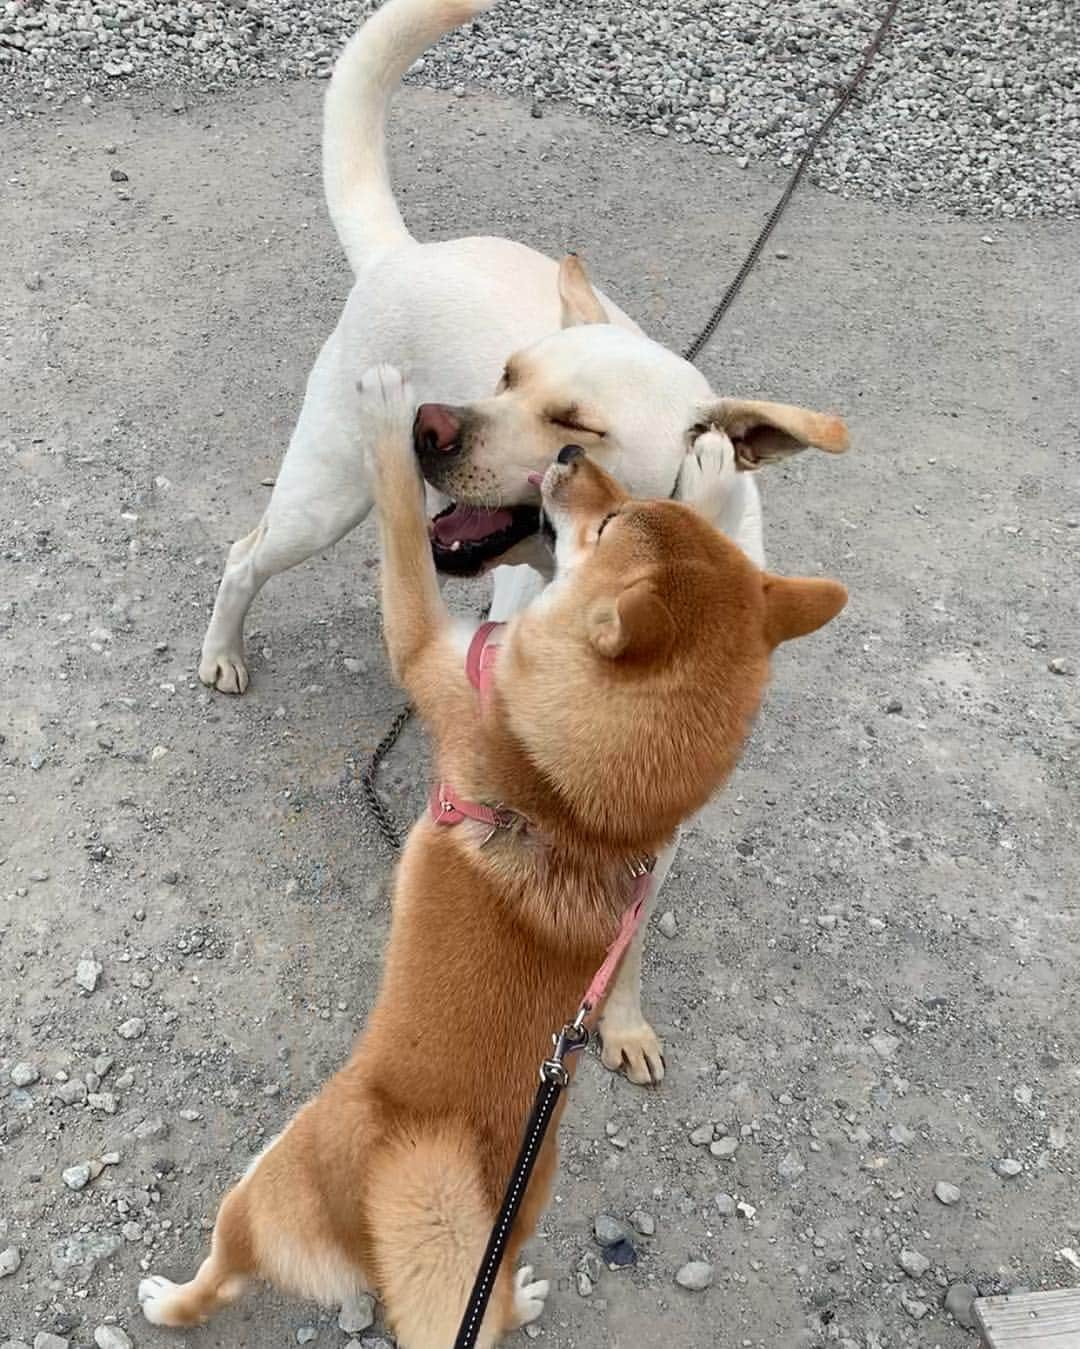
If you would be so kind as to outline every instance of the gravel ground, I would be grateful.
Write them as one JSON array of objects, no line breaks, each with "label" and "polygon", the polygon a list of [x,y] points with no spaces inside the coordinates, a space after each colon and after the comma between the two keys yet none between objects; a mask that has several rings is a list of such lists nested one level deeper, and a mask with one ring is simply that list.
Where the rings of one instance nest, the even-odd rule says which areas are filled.
[{"label": "gravel ground", "polygon": [[[448,40],[418,68],[414,78],[449,89],[477,85],[528,96],[537,115],[554,99],[617,121],[734,156],[740,165],[759,159],[788,167],[855,65],[882,10],[881,0],[792,0],[771,4],[744,0],[505,0],[494,12]],[[904,0],[893,30],[855,107],[833,131],[812,172],[831,191],[905,203],[922,202],[976,216],[1025,217],[1080,214],[1080,12],[1073,1]],[[135,0],[6,0],[0,19],[0,74],[11,68],[16,98],[43,92],[62,98],[89,88],[180,86],[210,91],[253,79],[281,79],[326,74],[341,44],[372,6],[352,0],[287,5],[265,0],[208,0],[204,4]]]},{"label": "gravel ground", "polygon": [[[845,409],[856,447],[844,460],[804,457],[762,477],[772,565],[843,577],[853,601],[825,632],[784,652],[743,767],[690,830],[666,890],[647,961],[646,1004],[672,1052],[663,1089],[647,1094],[585,1062],[566,1118],[562,1177],[529,1255],[555,1287],[538,1336],[553,1349],[968,1349],[971,1291],[1075,1283],[1080,980],[1077,667],[1080,602],[1075,228],[1061,221],[980,224],[805,191],[704,359],[715,388]],[[315,355],[350,284],[325,218],[318,171],[319,83],[175,99],[168,91],[49,109],[5,127],[5,194],[0,199],[0,444],[5,496],[0,535],[0,1338],[43,1349],[124,1349],[111,1317],[140,1349],[266,1349],[349,1344],[335,1317],[275,1296],[254,1297],[186,1341],[143,1325],[134,1302],[141,1271],[190,1272],[223,1187],[342,1059],[373,998],[387,922],[388,863],[360,808],[354,770],[398,704],[378,637],[371,530],[271,585],[252,615],[253,688],[242,701],[208,694],[193,672],[225,546],[256,519]],[[405,214],[420,235],[496,230],[554,252],[580,246],[599,282],[671,345],[690,337],[777,193],[776,175],[555,109],[537,121],[517,102],[412,89],[403,98],[392,141]],[[409,730],[384,779],[402,816],[420,807],[426,770],[421,737]]]}]

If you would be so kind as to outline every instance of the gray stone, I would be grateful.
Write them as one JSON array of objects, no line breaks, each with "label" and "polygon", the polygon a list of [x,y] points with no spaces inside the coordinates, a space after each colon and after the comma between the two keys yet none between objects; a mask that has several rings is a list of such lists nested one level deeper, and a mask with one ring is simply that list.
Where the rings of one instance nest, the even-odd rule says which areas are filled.
[{"label": "gray stone", "polygon": [[733,1158],[739,1146],[739,1140],[732,1136],[726,1136],[712,1142],[709,1146],[710,1153],[719,1160],[729,1160]]},{"label": "gray stone", "polygon": [[91,1166],[87,1163],[81,1163],[68,1168],[63,1173],[63,1182],[70,1189],[76,1191],[83,1189],[88,1185],[92,1177]]},{"label": "gray stone", "polygon": [[631,1224],[638,1233],[647,1236],[655,1235],[656,1225],[654,1217],[646,1211],[639,1209],[633,1212],[630,1217]]},{"label": "gray stone", "polygon": [[82,1233],[57,1241],[50,1249],[50,1265],[55,1276],[59,1279],[79,1285],[86,1283],[99,1263],[110,1258],[122,1244],[122,1236],[110,1233]]},{"label": "gray stone", "polygon": [[724,1192],[716,1194],[715,1201],[719,1215],[726,1218],[735,1216],[736,1210],[736,1202],[733,1196]]},{"label": "gray stone", "polygon": [[876,1054],[883,1060],[887,1060],[893,1057],[900,1042],[897,1036],[882,1032],[870,1037],[869,1043]]},{"label": "gray stone", "polygon": [[597,1241],[601,1246],[613,1245],[613,1244],[627,1237],[627,1230],[624,1224],[610,1215],[601,1213],[595,1217],[593,1225],[594,1234]]},{"label": "gray stone", "polygon": [[715,1131],[713,1123],[705,1123],[694,1128],[689,1135],[689,1140],[692,1145],[697,1146],[701,1146],[706,1145],[712,1141]]},{"label": "gray stone", "polygon": [[703,1261],[690,1261],[682,1266],[675,1274],[675,1282],[681,1287],[690,1291],[702,1291],[706,1289],[712,1284],[714,1277],[714,1268],[710,1263]]},{"label": "gray stone", "polygon": [[94,1335],[94,1342],[98,1349],[132,1349],[132,1340],[121,1327],[104,1325],[96,1328]]},{"label": "gray stone", "polygon": [[934,1195],[943,1205],[952,1206],[959,1202],[961,1195],[959,1188],[947,1181],[938,1181],[934,1187]]},{"label": "gray stone", "polygon": [[33,1349],[69,1349],[69,1339],[46,1332],[40,1332],[35,1337],[33,1344]]},{"label": "gray stone", "polygon": [[342,1306],[338,1321],[339,1328],[347,1334],[357,1334],[369,1328],[374,1322],[374,1298],[369,1294],[360,1294]]},{"label": "gray stone", "polygon": [[21,1264],[21,1253],[16,1247],[12,1246],[0,1252],[0,1278],[12,1275],[18,1270]]},{"label": "gray stone", "polygon": [[674,912],[668,910],[661,915],[658,921],[658,926],[661,933],[667,938],[675,938],[678,928],[677,921]]},{"label": "gray stone", "polygon": [[17,1087],[21,1088],[29,1086],[39,1081],[40,1073],[34,1066],[27,1062],[19,1062],[14,1065],[10,1071],[10,1081]]},{"label": "gray stone", "polygon": [[931,1262],[927,1257],[912,1249],[905,1248],[900,1251],[897,1262],[906,1274],[913,1279],[921,1278],[930,1268]]},{"label": "gray stone", "polygon": [[973,1307],[973,1303],[978,1294],[977,1289],[969,1284],[955,1283],[948,1288],[944,1300],[944,1308],[960,1326],[966,1329],[976,1329],[976,1324]]},{"label": "gray stone", "polygon": [[806,1167],[797,1153],[792,1149],[781,1159],[778,1165],[778,1174],[785,1182],[792,1183],[798,1180],[806,1172]]},{"label": "gray stone", "polygon": [[146,1023],[142,1018],[132,1017],[117,1028],[117,1033],[126,1040],[131,1040],[139,1038],[145,1033]]},{"label": "gray stone", "polygon": [[88,993],[93,993],[96,989],[104,967],[91,954],[80,959],[76,965],[75,981],[77,985]]},{"label": "gray stone", "polygon": [[1014,1178],[1022,1173],[1023,1169],[1022,1163],[1015,1159],[1010,1157],[997,1160],[994,1164],[994,1169],[999,1176],[1006,1179]]}]

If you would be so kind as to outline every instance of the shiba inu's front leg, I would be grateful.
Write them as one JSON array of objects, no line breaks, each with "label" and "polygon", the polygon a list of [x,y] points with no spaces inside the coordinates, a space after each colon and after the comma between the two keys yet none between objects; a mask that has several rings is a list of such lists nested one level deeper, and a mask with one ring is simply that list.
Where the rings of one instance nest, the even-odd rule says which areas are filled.
[{"label": "shiba inu's front leg", "polygon": [[424,485],[413,447],[412,426],[417,407],[408,381],[393,367],[382,365],[371,368],[359,381],[364,440],[370,446],[372,482],[379,519],[383,563],[382,590],[384,633],[394,675],[412,696],[422,717],[429,722],[460,713],[462,699],[470,694],[460,653],[453,639],[451,619],[442,598],[431,553]]}]

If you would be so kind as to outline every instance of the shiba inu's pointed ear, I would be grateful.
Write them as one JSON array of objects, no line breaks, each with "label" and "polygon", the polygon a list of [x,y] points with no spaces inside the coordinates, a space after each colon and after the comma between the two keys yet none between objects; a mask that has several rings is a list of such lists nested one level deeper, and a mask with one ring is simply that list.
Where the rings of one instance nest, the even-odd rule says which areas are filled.
[{"label": "shiba inu's pointed ear", "polygon": [[784,577],[765,572],[761,575],[766,606],[765,635],[771,648],[785,641],[808,635],[832,620],[845,606],[848,596],[846,588],[836,580]]},{"label": "shiba inu's pointed ear", "polygon": [[558,282],[563,328],[584,324],[608,323],[608,317],[592,287],[583,263],[576,254],[568,254],[559,263]]},{"label": "shiba inu's pointed ear", "polygon": [[590,640],[597,651],[607,658],[659,659],[666,655],[676,637],[672,614],[647,580],[642,579],[627,587],[617,597],[598,601],[589,612],[587,619]]},{"label": "shiba inu's pointed ear", "polygon": [[809,447],[816,447],[833,454],[843,453],[848,447],[848,431],[842,419],[796,406],[764,401],[725,398],[704,408],[700,421],[725,433],[734,445],[737,469],[754,470],[771,461],[794,455]]}]

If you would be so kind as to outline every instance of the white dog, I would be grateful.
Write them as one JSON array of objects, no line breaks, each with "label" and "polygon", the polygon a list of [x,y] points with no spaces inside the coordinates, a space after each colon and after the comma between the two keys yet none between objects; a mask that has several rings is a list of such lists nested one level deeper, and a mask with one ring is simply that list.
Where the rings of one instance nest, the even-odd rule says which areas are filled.
[{"label": "white dog", "polygon": [[[225,692],[243,693],[248,685],[242,627],[249,605],[268,579],[335,543],[368,515],[372,502],[360,432],[358,376],[377,362],[405,367],[421,400],[413,435],[426,479],[443,498],[432,526],[432,548],[442,571],[472,575],[504,562],[496,572],[491,618],[504,619],[538,594],[550,567],[537,531],[539,496],[534,481],[567,442],[579,443],[637,496],[671,496],[695,504],[763,566],[760,501],[749,469],[813,445],[835,453],[847,448],[846,429],[838,419],[789,406],[717,397],[697,368],[651,340],[609,299],[593,290],[576,256],[559,263],[507,239],[482,237],[421,244],[408,233],[395,202],[385,161],[384,124],[389,99],[406,68],[442,34],[487,9],[493,0],[390,0],[359,30],[339,59],[325,99],[324,180],[330,214],[357,279],[339,322],[316,360],[296,427],[262,522],[231,548],[202,650],[199,673],[203,682]],[[626,958],[601,1024],[604,1063],[639,1082],[659,1081],[664,1071],[660,1043],[640,1011],[640,940]],[[660,860],[654,894],[671,862],[674,844]]]}]

